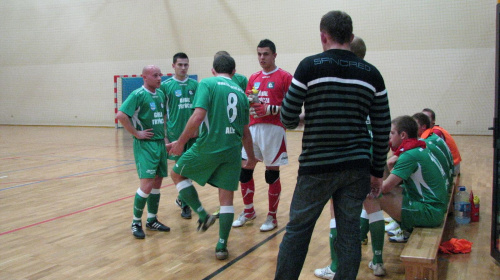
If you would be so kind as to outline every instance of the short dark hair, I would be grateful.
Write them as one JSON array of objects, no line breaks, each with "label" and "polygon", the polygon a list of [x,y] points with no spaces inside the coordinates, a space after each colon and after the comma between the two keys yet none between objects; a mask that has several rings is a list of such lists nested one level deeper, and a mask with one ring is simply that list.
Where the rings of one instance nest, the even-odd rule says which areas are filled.
[{"label": "short dark hair", "polygon": [[409,138],[417,138],[418,136],[418,126],[416,120],[411,117],[407,115],[403,116],[401,116],[394,119],[390,122],[394,125],[399,135],[403,132],[406,132]]},{"label": "short dark hair", "polygon": [[219,55],[214,58],[213,65],[214,70],[218,73],[232,74],[235,68],[235,62],[233,58],[229,56],[225,55]]},{"label": "short dark hair", "polygon": [[411,117],[414,118],[420,126],[421,125],[422,125],[426,127],[427,129],[431,127],[431,122],[429,117],[425,114],[421,112],[417,113],[416,113]]},{"label": "short dark hair", "polygon": [[273,54],[276,53],[276,47],[274,43],[270,40],[268,39],[264,39],[260,41],[257,47],[260,48],[262,48],[269,47]]},{"label": "short dark hair", "polygon": [[362,59],[364,59],[366,52],[366,46],[362,38],[355,36],[350,46],[351,51],[358,57]]},{"label": "short dark hair", "polygon": [[353,26],[351,17],[346,13],[342,11],[330,11],[321,18],[320,25],[320,31],[325,32],[330,35],[333,40],[340,44],[348,43],[351,39],[353,30]]},{"label": "short dark hair", "polygon": [[217,52],[216,52],[215,56],[223,55],[230,56],[230,54],[226,51],[222,50]]},{"label": "short dark hair", "polygon": [[432,109],[426,108],[425,108],[421,111],[424,112],[429,112],[431,115],[431,121],[435,121],[435,113]]},{"label": "short dark hair", "polygon": [[176,53],[173,57],[173,63],[175,64],[179,58],[182,59],[188,59],[188,56],[184,53],[182,52],[178,52],[180,53]]}]

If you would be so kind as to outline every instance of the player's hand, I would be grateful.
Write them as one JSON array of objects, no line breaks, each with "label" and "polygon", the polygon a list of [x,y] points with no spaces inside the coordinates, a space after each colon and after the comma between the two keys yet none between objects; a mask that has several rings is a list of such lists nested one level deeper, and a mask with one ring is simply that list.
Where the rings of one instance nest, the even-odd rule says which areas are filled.
[{"label": "player's hand", "polygon": [[137,134],[134,136],[138,139],[151,139],[154,135],[155,134],[151,131],[153,130],[152,128],[141,131],[137,131]]},{"label": "player's hand", "polygon": [[259,161],[258,159],[254,157],[253,159],[250,158],[246,160],[245,164],[243,164],[245,165],[241,167],[247,169],[252,169],[252,170],[254,169],[256,165]]},{"label": "player's hand", "polygon": [[269,109],[268,111],[269,105],[265,104],[263,104],[259,102],[260,103],[254,103],[252,106],[252,108],[254,108],[255,113],[257,116],[258,117],[263,117],[271,114],[270,113]]},{"label": "player's hand", "polygon": [[168,155],[179,156],[183,153],[183,145],[179,145],[177,140],[166,145],[167,152],[170,154]]},{"label": "player's hand", "polygon": [[398,159],[398,158],[399,157],[394,155],[390,157],[387,161],[387,166],[389,171],[391,171],[396,163]]},{"label": "player's hand", "polygon": [[380,195],[382,190],[383,180],[382,178],[378,178],[373,176],[372,175],[370,181],[371,185],[371,190],[369,194],[368,195],[369,198],[378,198]]}]

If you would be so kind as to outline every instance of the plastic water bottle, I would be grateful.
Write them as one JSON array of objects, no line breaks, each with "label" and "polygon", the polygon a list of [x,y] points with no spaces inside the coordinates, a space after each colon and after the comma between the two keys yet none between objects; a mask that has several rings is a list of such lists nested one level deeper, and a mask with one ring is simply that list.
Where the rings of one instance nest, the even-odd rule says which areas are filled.
[{"label": "plastic water bottle", "polygon": [[466,190],[465,186],[460,186],[459,191],[455,196],[454,206],[455,210],[454,212],[455,220],[458,224],[466,224],[470,223],[471,218],[470,213],[471,215],[471,205],[469,199],[469,195],[467,191]]}]

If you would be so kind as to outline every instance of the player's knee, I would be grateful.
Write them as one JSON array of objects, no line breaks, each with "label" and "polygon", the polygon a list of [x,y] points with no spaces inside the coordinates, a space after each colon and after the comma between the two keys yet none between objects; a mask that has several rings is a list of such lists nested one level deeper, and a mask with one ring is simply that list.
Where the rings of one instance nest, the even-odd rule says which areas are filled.
[{"label": "player's knee", "polygon": [[268,184],[271,184],[275,182],[279,179],[280,173],[280,171],[278,170],[266,170],[265,173],[265,179]]},{"label": "player's knee", "polygon": [[250,169],[246,169],[242,168],[240,174],[240,182],[242,183],[246,183],[250,181],[253,177],[253,174],[254,170]]}]

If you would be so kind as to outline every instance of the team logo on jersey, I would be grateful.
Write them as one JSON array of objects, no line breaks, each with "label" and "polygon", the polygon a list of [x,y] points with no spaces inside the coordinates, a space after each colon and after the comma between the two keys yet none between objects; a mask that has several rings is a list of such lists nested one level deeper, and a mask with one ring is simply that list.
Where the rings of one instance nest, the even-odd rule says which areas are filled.
[{"label": "team logo on jersey", "polygon": [[268,82],[267,87],[268,88],[274,88],[274,82]]},{"label": "team logo on jersey", "polygon": [[180,90],[175,90],[175,93],[174,93],[176,97],[181,97],[182,95],[182,91]]},{"label": "team logo on jersey", "polygon": [[189,90],[189,95],[193,95],[195,93],[191,90]]},{"label": "team logo on jersey", "polygon": [[151,110],[154,111],[156,110],[156,104],[153,102],[151,102],[150,105]]},{"label": "team logo on jersey", "polygon": [[256,89],[259,89],[260,83],[261,82],[255,82],[253,87]]}]

